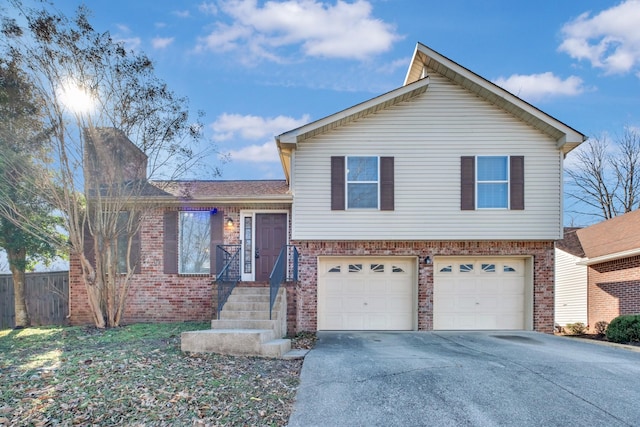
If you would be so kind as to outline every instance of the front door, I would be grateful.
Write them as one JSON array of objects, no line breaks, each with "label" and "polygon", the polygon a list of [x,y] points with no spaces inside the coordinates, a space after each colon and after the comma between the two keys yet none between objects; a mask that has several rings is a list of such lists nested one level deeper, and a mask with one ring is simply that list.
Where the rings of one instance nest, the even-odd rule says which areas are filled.
[{"label": "front door", "polygon": [[256,238],[255,261],[256,270],[255,281],[268,281],[270,275],[277,259],[281,249],[287,243],[287,214],[283,213],[281,214],[256,214]]}]

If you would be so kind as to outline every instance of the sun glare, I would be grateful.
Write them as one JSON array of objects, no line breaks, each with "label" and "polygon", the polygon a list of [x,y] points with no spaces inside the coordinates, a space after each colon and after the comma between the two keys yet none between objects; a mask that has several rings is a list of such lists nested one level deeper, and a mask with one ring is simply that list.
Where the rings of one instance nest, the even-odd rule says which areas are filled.
[{"label": "sun glare", "polygon": [[58,90],[58,95],[63,105],[75,114],[90,113],[94,108],[94,100],[90,93],[82,87],[76,81],[68,80],[61,84]]}]

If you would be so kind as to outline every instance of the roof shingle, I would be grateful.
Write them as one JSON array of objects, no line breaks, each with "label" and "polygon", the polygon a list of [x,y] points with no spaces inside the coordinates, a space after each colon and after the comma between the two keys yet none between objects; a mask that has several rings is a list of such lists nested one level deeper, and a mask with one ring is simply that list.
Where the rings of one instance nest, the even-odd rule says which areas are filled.
[{"label": "roof shingle", "polygon": [[579,239],[576,232],[582,228],[579,227],[564,227],[564,239],[556,241],[556,248],[573,255],[582,258],[586,257]]},{"label": "roof shingle", "polygon": [[222,198],[227,199],[235,198],[239,199],[256,198],[267,198],[270,196],[283,196],[289,194],[289,187],[285,180],[221,180],[217,181],[154,181],[153,183],[156,187],[173,196],[182,199],[190,200],[213,199],[218,199]]},{"label": "roof shingle", "polygon": [[640,248],[640,210],[636,210],[582,229],[577,231],[578,237],[587,257],[594,258]]}]

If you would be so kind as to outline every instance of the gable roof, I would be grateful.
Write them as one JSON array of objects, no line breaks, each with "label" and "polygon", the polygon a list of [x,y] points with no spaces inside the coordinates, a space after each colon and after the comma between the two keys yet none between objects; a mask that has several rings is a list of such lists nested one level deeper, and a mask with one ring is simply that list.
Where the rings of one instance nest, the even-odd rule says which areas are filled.
[{"label": "gable roof", "polygon": [[586,136],[560,121],[542,111],[506,90],[422,44],[418,42],[404,83],[406,85],[428,75],[427,69],[431,69],[470,91],[483,99],[512,114],[521,120],[553,138],[557,141],[557,147],[566,154],[586,140]]},{"label": "gable roof", "polygon": [[399,103],[413,98],[426,91],[429,83],[429,79],[422,79],[404,86],[341,111],[284,133],[275,138],[284,171],[288,181],[290,174],[290,161],[291,151],[296,148],[297,143],[335,128],[362,118]]},{"label": "gable roof", "polygon": [[433,70],[525,122],[556,140],[558,149],[566,154],[585,140],[586,136],[545,113],[512,94],[418,42],[403,86],[397,89],[316,121],[284,133],[275,138],[286,179],[290,179],[291,154],[299,142],[366,116],[412,98],[427,91],[429,83],[427,68]]},{"label": "gable roof", "polygon": [[222,203],[232,204],[245,203],[280,203],[291,204],[292,196],[289,191],[289,187],[285,180],[219,180],[217,181],[155,181],[151,183],[176,203],[187,201],[191,202]]},{"label": "gable roof", "polygon": [[581,258],[585,257],[585,254],[579,239],[576,232],[582,228],[578,227],[565,227],[563,239],[556,241],[556,248],[575,256]]},{"label": "gable roof", "polygon": [[631,256],[640,255],[640,210],[636,210],[582,229],[576,232],[586,255],[589,259],[585,264],[594,264],[627,257]]}]

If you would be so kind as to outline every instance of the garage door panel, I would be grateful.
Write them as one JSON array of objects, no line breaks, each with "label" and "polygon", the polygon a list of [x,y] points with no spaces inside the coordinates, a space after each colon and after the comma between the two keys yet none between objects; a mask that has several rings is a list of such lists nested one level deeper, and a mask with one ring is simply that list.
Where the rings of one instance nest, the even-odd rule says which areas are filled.
[{"label": "garage door panel", "polygon": [[524,259],[479,258],[461,258],[436,259],[434,274],[434,329],[524,329],[525,300]]},{"label": "garage door panel", "polygon": [[[374,257],[368,258],[347,257],[339,259],[320,258],[318,272],[318,330],[412,330],[414,326],[416,285],[415,272],[415,259],[406,259],[389,257],[381,258]],[[335,268],[339,264],[340,269]]]}]

